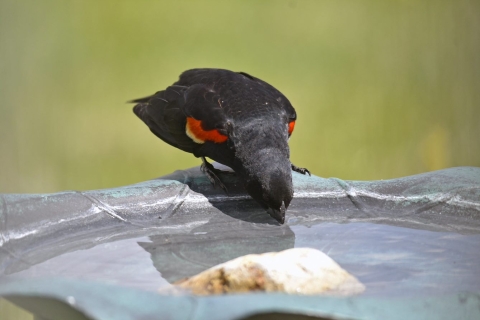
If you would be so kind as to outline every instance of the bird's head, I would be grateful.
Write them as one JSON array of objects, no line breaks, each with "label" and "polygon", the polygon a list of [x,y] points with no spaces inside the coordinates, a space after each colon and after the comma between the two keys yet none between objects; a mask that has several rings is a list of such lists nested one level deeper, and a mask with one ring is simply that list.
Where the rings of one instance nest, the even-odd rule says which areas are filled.
[{"label": "bird's head", "polygon": [[292,168],[290,160],[290,152],[288,141],[296,119],[295,111],[286,98],[282,96],[278,98],[269,100],[262,106],[255,104],[249,108],[250,112],[237,117],[237,122],[232,124],[229,129],[229,141],[235,152],[233,168],[237,175],[242,180],[248,194],[266,209],[268,213],[280,223],[283,224],[285,219],[285,212],[293,197]]},{"label": "bird's head", "polygon": [[285,212],[289,205],[293,197],[293,191],[291,165],[288,155],[288,145],[287,147],[287,153],[283,150],[267,148],[259,150],[251,155],[250,161],[243,163],[243,174],[240,175],[243,181],[248,194],[254,199],[274,218],[283,225],[285,218]]}]

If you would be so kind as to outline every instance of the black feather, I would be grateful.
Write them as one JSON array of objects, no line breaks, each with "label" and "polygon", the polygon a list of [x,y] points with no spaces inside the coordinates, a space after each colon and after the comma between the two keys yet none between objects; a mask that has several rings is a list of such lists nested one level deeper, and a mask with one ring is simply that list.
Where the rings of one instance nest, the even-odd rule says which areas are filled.
[{"label": "black feather", "polygon": [[[296,112],[286,97],[279,91],[269,84],[244,72],[238,73],[220,69],[192,69],[182,73],[178,81],[166,89],[148,97],[137,99],[130,101],[137,103],[134,108],[135,115],[142,119],[156,136],[171,145],[199,157],[208,157],[232,168],[251,196],[265,208],[269,208],[276,212],[273,216],[283,223],[284,213],[293,196],[290,155],[288,144],[288,123],[296,118]],[[198,143],[191,139],[186,133],[186,124],[189,117],[199,121],[202,129],[207,132],[213,130],[227,136],[227,141],[208,140]]]}]

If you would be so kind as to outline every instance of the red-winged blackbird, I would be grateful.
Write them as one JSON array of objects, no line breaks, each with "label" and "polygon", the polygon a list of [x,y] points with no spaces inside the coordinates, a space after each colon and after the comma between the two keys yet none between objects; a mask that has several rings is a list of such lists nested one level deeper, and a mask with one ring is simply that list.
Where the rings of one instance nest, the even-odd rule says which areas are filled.
[{"label": "red-winged blackbird", "polygon": [[192,69],[181,74],[179,80],[164,91],[160,91],[151,96],[131,101],[137,103],[133,109],[135,114],[144,121],[153,133],[168,144],[202,158],[203,163],[201,168],[213,185],[217,184],[226,191],[225,187],[216,174],[219,170],[206,161],[206,156],[233,169],[249,194],[274,218],[283,225],[286,211],[293,197],[292,170],[305,174],[310,174],[307,169],[297,167],[290,162],[288,140],[293,131],[297,116],[294,109],[286,97],[276,89],[267,83],[246,73],[217,69]]}]

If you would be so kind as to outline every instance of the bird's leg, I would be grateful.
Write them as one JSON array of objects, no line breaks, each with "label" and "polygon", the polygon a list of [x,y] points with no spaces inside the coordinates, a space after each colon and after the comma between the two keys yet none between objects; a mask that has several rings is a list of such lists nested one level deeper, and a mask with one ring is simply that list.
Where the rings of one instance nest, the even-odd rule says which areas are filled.
[{"label": "bird's leg", "polygon": [[291,168],[293,171],[306,175],[304,174],[308,174],[310,177],[311,175],[308,169],[306,168],[302,168],[295,166],[292,162],[291,164]]},{"label": "bird's leg", "polygon": [[200,168],[201,170],[207,177],[213,185],[215,187],[217,184],[228,194],[227,188],[225,186],[215,173],[226,173],[226,171],[222,171],[217,169],[204,158],[206,157],[201,157],[202,161],[202,164]]}]

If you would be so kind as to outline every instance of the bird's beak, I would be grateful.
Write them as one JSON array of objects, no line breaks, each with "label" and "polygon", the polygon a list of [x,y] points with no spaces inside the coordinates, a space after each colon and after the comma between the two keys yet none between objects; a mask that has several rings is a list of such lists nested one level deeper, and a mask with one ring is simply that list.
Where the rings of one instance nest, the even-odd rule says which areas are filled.
[{"label": "bird's beak", "polygon": [[270,216],[277,220],[280,224],[284,224],[285,218],[285,211],[286,211],[284,202],[282,202],[280,209],[277,209],[269,208],[267,212],[268,212]]}]

